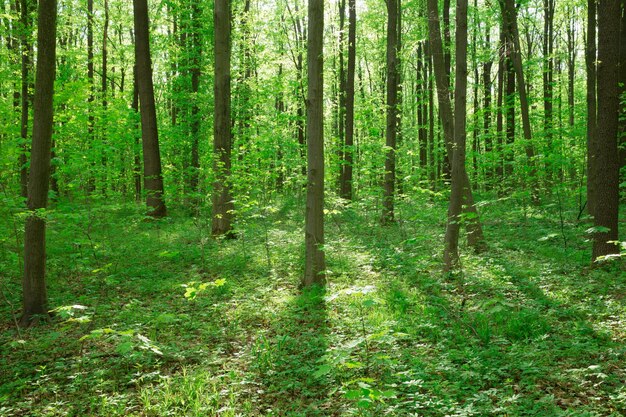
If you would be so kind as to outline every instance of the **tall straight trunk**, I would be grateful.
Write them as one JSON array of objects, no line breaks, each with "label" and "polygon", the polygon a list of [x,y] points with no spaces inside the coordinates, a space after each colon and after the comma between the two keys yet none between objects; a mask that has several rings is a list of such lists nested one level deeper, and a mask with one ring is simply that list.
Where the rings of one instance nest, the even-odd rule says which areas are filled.
[{"label": "tall straight trunk", "polygon": [[505,61],[506,71],[506,93],[504,101],[505,101],[506,113],[506,145],[504,151],[504,161],[505,167],[504,171],[509,180],[513,174],[514,156],[513,146],[515,138],[516,123],[515,114],[515,71],[511,57],[512,54],[511,43],[507,42],[506,46],[507,56]]},{"label": "tall straight trunk", "polygon": [[506,52],[506,31],[502,25],[500,29],[499,50],[497,96],[496,111],[496,137],[497,155],[496,176],[500,182],[504,177],[504,165],[503,160],[504,140],[503,135],[504,123],[503,116],[504,110],[503,106],[504,98],[504,88],[506,73],[506,60],[505,56]]},{"label": "tall straight trunk", "polygon": [[46,220],[38,210],[45,210],[47,206],[50,174],[50,156],[53,125],[53,91],[55,75],[57,6],[56,0],[39,0],[38,16],[37,59],[34,104],[34,114],[30,172],[28,188],[28,208],[30,212],[25,224],[23,294],[23,314],[20,320],[21,326],[28,326],[34,323],[39,316],[48,316],[48,305],[45,275],[46,254],[45,241]]},{"label": "tall straight trunk", "polygon": [[[94,36],[93,32],[94,16],[94,4],[93,0],[87,0],[87,75],[89,87],[88,106],[87,110],[88,114],[88,137],[90,145],[93,146],[94,142],[94,136],[95,120],[93,104],[95,100],[94,67]],[[95,191],[95,173],[93,170],[95,164],[92,160],[92,173],[90,171],[87,186],[87,191],[91,193],[91,192]]]},{"label": "tall straight trunk", "polygon": [[463,188],[465,184],[466,130],[467,79],[468,71],[467,63],[468,29],[467,16],[468,0],[457,0],[456,13],[456,28],[455,47],[456,55],[455,88],[454,134],[455,138],[452,162],[452,173],[451,192],[448,210],[448,221],[445,235],[444,252],[444,269],[448,271],[458,268],[460,263],[458,247],[464,193]]},{"label": "tall straight trunk", "polygon": [[356,35],[356,0],[348,0],[349,25],[348,32],[348,56],[347,69],[345,126],[345,144],[343,154],[343,160],[340,195],[344,198],[350,200],[353,198],[353,183],[354,143],[354,112],[355,90]]},{"label": "tall straight trunk", "polygon": [[428,110],[428,150],[430,170],[431,174],[430,178],[433,188],[436,188],[437,178],[439,178],[438,165],[435,156],[435,143],[434,126],[435,122],[434,111],[434,99],[433,76],[433,69],[432,58],[430,50],[430,41],[426,41],[427,50],[425,51],[427,63],[427,78]]},{"label": "tall straight trunk", "polygon": [[428,151],[426,119],[427,118],[426,99],[425,95],[426,89],[426,83],[424,59],[423,42],[419,42],[417,50],[416,86],[416,98],[418,135],[419,157],[419,165],[422,170],[427,171],[428,169],[428,159],[427,155]]},{"label": "tall straight trunk", "polygon": [[214,75],[214,160],[215,180],[212,201],[213,205],[212,232],[213,236],[222,236],[233,237],[232,230],[232,218],[234,206],[231,195],[230,173],[231,169],[231,121],[230,114],[231,104],[230,97],[231,87],[230,83],[231,59],[231,13],[229,0],[216,0],[214,11],[214,43],[215,58]]},{"label": "tall straight trunk", "polygon": [[[107,97],[108,77],[108,39],[109,17],[109,5],[108,0],[104,0],[104,18],[102,44],[102,53],[101,96],[102,104],[101,131],[102,143],[105,144],[107,140],[107,115],[108,101]],[[101,159],[102,167],[102,189],[105,194],[108,186],[107,159],[106,146],[103,146]]]},{"label": "tall straight trunk", "polygon": [[164,200],[164,194],[159,145],[151,62],[149,40],[149,25],[147,0],[133,0],[134,11],[135,43],[135,57],[137,68],[137,76],[139,95],[141,120],[144,169],[144,186],[149,216],[156,217],[166,217],[166,206]]},{"label": "tall straight trunk", "polygon": [[[544,132],[550,154],[555,151],[553,144],[553,103],[554,59],[553,55],[554,35],[554,26],[553,21],[555,4],[555,0],[543,0],[544,12],[544,26],[542,47],[543,57],[543,91],[544,113]],[[551,184],[553,180],[553,172],[554,168],[551,164],[546,167],[548,180]]]},{"label": "tall straight trunk", "polygon": [[[451,68],[451,42],[450,19],[450,14],[451,0],[443,0],[443,16],[442,14],[443,22],[443,40],[445,72],[446,75],[448,88],[451,88],[450,84]],[[449,157],[452,159],[452,156]]]},{"label": "tall straight trunk", "polygon": [[[138,123],[136,123],[133,132],[134,139],[133,160],[133,176],[135,192],[135,199],[137,202],[141,201],[142,188],[141,177],[141,154],[139,151],[140,139],[139,128],[140,128]],[[137,65],[133,65],[133,95],[131,107],[135,115],[139,114],[139,92],[137,76]]]},{"label": "tall straight trunk", "polygon": [[31,101],[29,91],[29,87],[31,83],[30,69],[32,65],[33,46],[30,37],[32,26],[30,14],[31,8],[31,0],[21,0],[20,13],[20,18],[22,34],[21,35],[21,110],[20,133],[22,144],[19,157],[20,175],[20,195],[27,199],[28,176],[27,157],[28,145],[27,147],[29,126],[29,109]]},{"label": "tall straight trunk", "polygon": [[619,97],[618,77],[619,59],[618,53],[620,41],[620,0],[600,0],[598,4],[598,55],[597,78],[597,152],[592,162],[598,165],[594,170],[595,174],[602,171],[602,175],[595,176],[590,184],[594,189],[594,227],[603,229],[594,233],[592,256],[594,262],[598,257],[614,254],[619,254],[618,233],[619,187],[619,167],[617,139],[618,129]]},{"label": "tall straight trunk", "polygon": [[619,130],[620,146],[620,162],[619,160],[620,169],[626,168],[626,1],[622,0],[622,4],[620,28],[620,36],[619,57],[620,61],[619,74],[619,85],[621,86],[619,92],[621,99],[619,125],[618,132]]},{"label": "tall straight trunk", "polygon": [[529,106],[526,87],[525,78],[522,65],[518,26],[517,21],[517,14],[515,6],[515,0],[505,0],[499,4],[503,7],[502,12],[505,23],[510,29],[509,33],[511,37],[510,40],[513,46],[511,56],[517,80],[517,89],[520,101],[520,108],[521,112],[524,137],[525,142],[524,146],[527,159],[528,171],[525,176],[530,187],[532,201],[536,203],[539,199],[537,185],[536,171],[534,159],[534,150],[532,142],[532,135],[529,112]]},{"label": "tall straight trunk", "polygon": [[597,121],[597,93],[596,95],[597,61],[596,36],[597,30],[597,0],[588,0],[587,14],[587,37],[585,55],[587,75],[586,92],[587,114],[587,208],[589,215],[594,216],[595,212],[594,202],[596,201],[595,178],[602,173],[595,171],[600,167],[595,160],[597,153],[597,139],[596,135]]},{"label": "tall straight trunk", "polygon": [[198,192],[199,174],[200,165],[199,162],[199,143],[200,113],[198,99],[201,71],[200,57],[202,56],[202,44],[200,40],[200,28],[201,10],[197,2],[193,2],[191,8],[191,21],[192,26],[191,41],[191,56],[190,61],[191,83],[191,89],[192,97],[196,98],[193,102],[191,108],[191,116],[190,127],[192,144],[191,145],[191,173],[189,183],[189,187],[192,193]]},{"label": "tall straight trunk", "polygon": [[323,284],[325,279],[324,226],[324,144],[323,117],[323,42],[324,20],[324,0],[308,0],[308,7],[307,72],[308,76],[307,109],[307,191],[305,221],[305,268],[302,285],[306,287],[316,284]]},{"label": "tall straight trunk", "polygon": [[[484,91],[483,100],[483,131],[485,147],[485,153],[489,156],[489,161],[494,161],[491,154],[493,151],[493,140],[490,131],[492,113],[491,104],[492,97],[491,93],[492,85],[492,80],[491,75],[493,63],[489,57],[482,65],[483,73],[483,87]],[[493,176],[493,166],[491,162],[487,164],[486,173],[487,185],[491,187]],[[490,47],[490,28],[487,23],[485,31],[485,46],[488,50]]]},{"label": "tall straight trunk", "polygon": [[[446,82],[445,66],[437,4],[437,0],[427,0],[428,12],[429,41],[432,59],[434,64],[434,71],[439,107],[443,128],[448,158],[452,165],[452,158],[455,145],[455,132],[453,115],[448,86]],[[461,173],[463,184],[464,211],[469,214],[466,226],[467,232],[468,244],[478,251],[484,250],[486,246],[478,212],[474,202],[470,181],[464,169]]]},{"label": "tall straight trunk", "polygon": [[339,0],[339,24],[338,47],[338,85],[339,89],[338,94],[338,110],[337,114],[338,118],[338,127],[337,131],[338,135],[338,157],[339,163],[337,172],[338,176],[339,191],[341,192],[342,173],[344,169],[345,159],[345,139],[346,91],[347,85],[344,53],[345,35],[344,35],[346,11],[346,0]]},{"label": "tall straight trunk", "polygon": [[[574,16],[575,12],[571,6],[568,10],[571,15],[569,16],[567,30],[567,53],[568,75],[568,123],[571,132],[573,130],[575,122],[574,111],[575,110],[574,106],[575,68],[577,51],[576,46],[576,21]],[[621,43],[626,45],[626,41]]]},{"label": "tall straight trunk", "polygon": [[395,159],[397,132],[398,118],[397,100],[398,100],[398,58],[397,54],[398,28],[398,0],[387,0],[387,7],[388,14],[387,25],[386,56],[387,73],[386,71],[386,131],[385,135],[386,143],[382,222],[384,224],[394,221],[395,172]]}]

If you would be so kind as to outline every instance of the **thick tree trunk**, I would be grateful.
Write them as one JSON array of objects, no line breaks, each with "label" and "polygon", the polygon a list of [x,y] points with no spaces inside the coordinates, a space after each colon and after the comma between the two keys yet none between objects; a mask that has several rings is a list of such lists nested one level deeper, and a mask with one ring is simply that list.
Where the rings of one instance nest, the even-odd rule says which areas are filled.
[{"label": "thick tree trunk", "polygon": [[230,173],[231,169],[231,122],[230,113],[231,105],[230,98],[231,87],[230,83],[231,33],[231,13],[229,0],[215,0],[214,21],[215,32],[214,39],[215,45],[214,90],[214,162],[215,178],[212,202],[213,204],[212,235],[234,237],[232,230],[232,218],[234,206],[231,195]]},{"label": "thick tree trunk", "polygon": [[595,212],[594,204],[596,199],[594,186],[597,176],[602,174],[596,171],[600,166],[595,160],[597,153],[597,141],[596,137],[597,119],[597,96],[596,92],[597,64],[596,40],[597,28],[596,18],[597,10],[597,0],[588,0],[587,17],[587,37],[585,55],[587,75],[586,92],[587,114],[587,208],[589,215],[594,216]]},{"label": "thick tree trunk", "polygon": [[448,221],[445,235],[444,252],[444,270],[449,271],[458,268],[460,263],[458,247],[458,242],[461,223],[461,217],[464,195],[464,190],[466,174],[465,169],[466,145],[466,122],[467,78],[468,72],[467,63],[468,27],[467,18],[468,0],[457,0],[456,15],[456,36],[455,40],[456,48],[455,94],[455,109],[454,132],[455,139],[452,162],[452,175],[451,192],[448,213]]},{"label": "thick tree trunk", "polygon": [[142,134],[144,169],[144,187],[147,197],[148,215],[154,217],[166,217],[166,208],[164,200],[164,194],[159,145],[155,103],[149,42],[149,26],[147,0],[133,0],[134,9],[135,43],[135,56],[137,68],[137,77],[139,92]]},{"label": "thick tree trunk", "polygon": [[47,208],[50,173],[51,141],[53,126],[53,91],[55,75],[57,6],[56,0],[39,0],[37,47],[37,61],[34,104],[34,116],[30,172],[28,188],[28,208],[30,212],[25,224],[23,294],[23,314],[20,321],[21,326],[28,326],[34,323],[38,316],[48,316],[48,306],[45,275],[46,254],[45,241],[46,221],[38,211]]},{"label": "thick tree trunk", "polygon": [[[439,21],[437,4],[437,0],[428,0],[428,12],[429,40],[432,58],[433,58],[436,87],[445,140],[445,144],[448,157],[451,163],[454,147],[454,122],[448,87],[446,83],[446,78],[440,26]],[[470,182],[466,172],[463,171],[465,175],[462,174],[464,183],[463,188],[465,206],[464,211],[469,214],[466,225],[468,240],[468,244],[473,247],[477,252],[485,249],[485,243],[482,228],[477,210],[475,206]]]},{"label": "thick tree trunk", "polygon": [[[619,162],[620,170],[624,170],[626,167],[626,0],[621,1],[622,6],[620,28],[620,35],[619,58],[620,62],[619,73],[619,85],[621,86],[619,92],[621,99],[619,125],[620,153],[620,160]],[[622,175],[622,180],[625,178]]]},{"label": "thick tree trunk", "polygon": [[386,60],[387,69],[386,78],[386,130],[385,137],[386,141],[385,162],[383,203],[382,223],[387,224],[394,221],[395,174],[395,158],[398,117],[397,113],[398,85],[398,59],[397,55],[398,25],[398,0],[388,0],[387,5],[388,17],[387,21]]},{"label": "thick tree trunk", "polygon": [[305,268],[302,285],[306,287],[315,284],[323,284],[325,280],[324,227],[324,141],[323,118],[323,50],[324,14],[324,0],[308,0],[308,7],[307,72],[308,76],[307,113],[307,191],[305,221]]},{"label": "thick tree trunk", "polygon": [[355,90],[356,35],[356,0],[348,0],[349,25],[348,32],[348,55],[347,70],[345,127],[345,144],[343,154],[343,160],[340,196],[348,200],[352,200],[353,196],[353,184],[354,142],[354,112]]},{"label": "thick tree trunk", "polygon": [[619,253],[620,246],[615,243],[618,239],[619,179],[618,142],[617,138],[618,128],[619,99],[618,94],[619,90],[618,83],[619,53],[620,39],[620,0],[600,0],[598,4],[598,55],[597,78],[597,152],[593,162],[599,166],[593,170],[597,173],[601,171],[603,175],[597,175],[590,184],[594,189],[594,227],[603,229],[594,233],[592,260],[596,260],[601,256]]}]

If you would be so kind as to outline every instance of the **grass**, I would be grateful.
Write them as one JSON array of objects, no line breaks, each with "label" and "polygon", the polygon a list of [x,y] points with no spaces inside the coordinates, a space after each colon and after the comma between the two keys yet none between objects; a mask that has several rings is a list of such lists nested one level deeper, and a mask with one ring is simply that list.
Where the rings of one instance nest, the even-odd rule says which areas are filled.
[{"label": "grass", "polygon": [[235,240],[207,240],[210,229],[208,213],[192,219],[181,211],[162,221],[145,222],[141,206],[61,202],[49,213],[48,278],[50,304],[58,309],[52,323],[17,332],[10,317],[19,304],[19,257],[10,214],[0,224],[0,278],[6,302],[0,303],[0,416],[340,416],[620,416],[626,414],[626,273],[617,266],[588,269],[589,244],[585,242],[585,222],[576,222],[577,209],[566,210],[563,232],[554,205],[541,209],[519,208],[514,200],[495,201],[480,208],[490,251],[476,256],[462,246],[463,273],[444,275],[440,269],[445,216],[445,201],[426,197],[398,203],[399,223],[384,228],[378,225],[378,210],[373,203],[341,207],[331,200],[327,221],[328,286],[301,292],[297,287],[302,269],[302,207],[291,198],[263,208],[250,208]]}]

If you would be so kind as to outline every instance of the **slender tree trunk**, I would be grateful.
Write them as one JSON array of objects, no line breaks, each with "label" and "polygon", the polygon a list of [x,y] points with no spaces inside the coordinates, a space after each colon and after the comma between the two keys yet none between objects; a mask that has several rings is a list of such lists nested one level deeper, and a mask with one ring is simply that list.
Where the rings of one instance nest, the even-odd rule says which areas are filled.
[{"label": "slender tree trunk", "polygon": [[455,140],[452,161],[452,172],[451,193],[448,211],[448,221],[445,235],[444,256],[444,269],[448,271],[458,268],[460,261],[458,247],[458,243],[464,194],[465,178],[466,134],[467,77],[468,73],[467,63],[468,29],[467,16],[468,0],[457,0],[456,13],[456,36],[455,40],[456,48],[455,94],[455,107],[454,132]]},{"label": "slender tree trunk", "polygon": [[29,197],[27,193],[28,181],[28,168],[27,163],[29,120],[29,107],[31,101],[29,91],[29,87],[31,83],[30,76],[30,69],[32,65],[33,46],[30,40],[32,25],[30,16],[31,4],[31,0],[21,0],[20,14],[21,27],[22,31],[21,38],[21,111],[20,134],[22,144],[19,157],[20,175],[20,195],[25,198]]},{"label": "slender tree trunk", "polygon": [[[140,128],[139,123],[135,123],[133,134],[134,138],[133,161],[133,176],[135,192],[135,201],[140,202],[142,198],[141,167],[141,153],[139,152],[140,144]],[[139,93],[137,75],[137,66],[133,65],[133,90],[132,109],[135,115],[139,115]]]},{"label": "slender tree trunk", "polygon": [[[93,26],[94,12],[93,7],[94,5],[93,0],[87,0],[87,75],[89,87],[88,106],[88,133],[89,143],[93,146],[95,142],[94,137],[95,118],[93,104],[95,100],[94,67],[94,43]],[[87,186],[87,192],[92,193],[95,189],[95,163],[93,160],[91,163],[92,173],[90,171]]]},{"label": "slender tree trunk", "polygon": [[308,0],[307,70],[308,74],[307,112],[307,192],[305,222],[305,270],[302,285],[306,287],[315,284],[323,284],[325,280],[324,225],[324,142],[323,119],[323,46],[324,18],[324,0]]},{"label": "slender tree trunk", "polygon": [[438,166],[435,156],[435,143],[434,126],[435,122],[434,109],[433,66],[432,61],[432,55],[430,51],[430,41],[426,41],[427,49],[426,54],[428,77],[427,75],[428,95],[428,148],[431,177],[431,181],[433,188],[435,188],[439,177]]},{"label": "slender tree trunk", "polygon": [[617,144],[619,103],[618,71],[619,65],[619,56],[618,52],[620,41],[620,0],[600,0],[598,4],[598,55],[597,78],[597,152],[593,162],[599,166],[593,170],[602,174],[595,177],[590,185],[594,188],[594,227],[603,229],[594,233],[592,257],[594,261],[599,257],[619,253],[618,236],[619,182],[619,165]]},{"label": "slender tree trunk", "polygon": [[596,135],[597,121],[597,96],[596,92],[597,64],[596,36],[597,30],[596,16],[597,12],[597,0],[588,0],[587,17],[587,37],[585,54],[587,74],[586,94],[587,110],[587,209],[590,215],[594,217],[595,211],[596,191],[594,186],[596,179],[601,173],[596,171],[600,166],[595,160],[597,153],[597,139]]},{"label": "slender tree trunk", "polygon": [[534,151],[532,141],[532,135],[529,112],[529,106],[525,81],[521,58],[521,52],[518,27],[517,22],[517,15],[514,0],[504,0],[500,5],[504,7],[502,11],[506,25],[510,27],[511,42],[513,44],[511,56],[517,79],[517,89],[520,101],[520,105],[524,137],[525,142],[524,146],[526,153],[528,168],[528,172],[525,176],[528,180],[530,187],[532,199],[536,204],[539,200],[537,185],[536,170],[534,160]]},{"label": "slender tree trunk", "polygon": [[199,101],[198,97],[200,81],[201,71],[200,57],[202,56],[202,44],[200,40],[200,28],[201,10],[197,2],[192,2],[191,11],[192,28],[191,39],[191,56],[190,60],[191,64],[190,70],[191,74],[191,93],[194,98],[191,108],[191,123],[190,127],[192,144],[191,145],[191,173],[189,183],[190,190],[194,194],[198,192],[199,176],[199,171],[200,167],[199,160],[199,140],[200,118]]},{"label": "slender tree trunk", "polygon": [[[493,140],[490,131],[492,113],[491,104],[492,97],[491,93],[492,85],[492,80],[491,75],[493,62],[489,59],[488,59],[482,63],[483,69],[483,86],[484,90],[483,105],[483,133],[485,140],[485,153],[488,157],[488,161],[486,168],[486,181],[489,188],[491,188],[493,179]],[[485,31],[485,45],[486,49],[490,49],[490,28],[487,23]]]},{"label": "slender tree trunk", "polygon": [[[553,85],[554,59],[553,55],[554,33],[554,26],[553,22],[554,14],[554,0],[543,0],[544,12],[543,51],[543,90],[544,112],[544,130],[549,152],[551,155],[555,150],[553,144]],[[547,164],[546,169],[546,173],[549,185],[553,182],[553,174],[554,166]]]},{"label": "slender tree trunk", "polygon": [[424,42],[419,42],[417,50],[416,88],[416,98],[418,134],[419,160],[419,165],[422,170],[427,171],[428,169],[428,159],[427,155],[428,151],[428,143],[426,121],[427,116],[425,91],[426,93],[426,83],[424,59],[424,50],[423,52]]},{"label": "slender tree trunk", "polygon": [[147,196],[148,215],[155,217],[166,217],[166,206],[164,200],[163,178],[162,177],[157,124],[149,41],[149,26],[147,0],[133,0],[134,9],[135,43],[135,57],[137,69],[137,77],[139,93],[142,133],[144,169],[144,186]]},{"label": "slender tree trunk", "polygon": [[[454,133],[454,122],[448,87],[446,83],[445,67],[437,5],[437,0],[427,0],[428,12],[429,40],[433,63],[437,94],[439,103],[439,110],[441,116],[448,158],[452,159],[455,144]],[[465,206],[464,211],[469,214],[466,226],[467,230],[468,244],[478,251],[484,250],[486,246],[478,212],[475,206],[470,181],[464,169],[461,173],[464,182],[463,189]]]},{"label": "slender tree trunk", "polygon": [[36,212],[47,208],[50,174],[50,157],[53,122],[53,91],[55,75],[57,6],[56,0],[39,0],[37,47],[37,61],[34,104],[34,116],[30,172],[28,188],[28,208],[30,212],[25,225],[23,291],[23,314],[20,321],[21,326],[28,326],[36,322],[38,316],[48,316],[48,307],[45,274],[46,255],[45,238],[46,221],[41,212]]},{"label": "slender tree trunk", "polygon": [[231,169],[231,125],[230,112],[231,106],[230,97],[231,87],[230,83],[231,59],[231,13],[229,0],[215,0],[214,21],[215,32],[214,39],[215,45],[214,90],[214,161],[215,178],[212,202],[213,206],[212,231],[214,236],[221,236],[234,237],[232,230],[232,218],[234,206],[231,195],[230,173]]},{"label": "slender tree trunk", "polygon": [[[108,0],[104,0],[104,18],[102,44],[102,69],[101,82],[102,106],[101,129],[102,141],[103,145],[107,143],[107,115],[108,101],[107,97],[108,77],[108,39],[109,17],[109,9]],[[102,189],[105,195],[109,182],[107,168],[107,146],[103,146],[101,160],[102,166]]]},{"label": "slender tree trunk", "polygon": [[504,140],[503,136],[504,124],[504,110],[503,106],[504,98],[504,88],[506,73],[506,30],[502,25],[500,29],[498,72],[497,96],[496,111],[496,134],[497,154],[496,177],[501,182],[504,178]]},{"label": "slender tree trunk", "polygon": [[506,121],[506,145],[504,149],[504,161],[505,167],[504,171],[507,178],[511,183],[513,173],[514,161],[514,153],[513,146],[515,139],[516,122],[515,115],[515,71],[512,58],[512,45],[510,41],[506,45],[506,53],[507,55],[505,60],[506,72],[506,89],[505,93]]},{"label": "slender tree trunk", "polygon": [[341,196],[348,200],[352,200],[353,196],[353,184],[354,142],[354,112],[355,90],[356,35],[356,0],[348,0],[349,25],[348,32],[348,51],[347,74],[346,92],[345,135],[345,145],[343,155],[343,165],[341,183]]},{"label": "slender tree trunk", "polygon": [[398,85],[398,59],[397,55],[398,25],[398,0],[388,0],[387,5],[388,17],[387,21],[386,62],[387,66],[386,83],[386,131],[385,135],[386,141],[385,164],[383,205],[382,223],[386,224],[394,221],[395,172],[395,159],[398,117],[397,113]]}]

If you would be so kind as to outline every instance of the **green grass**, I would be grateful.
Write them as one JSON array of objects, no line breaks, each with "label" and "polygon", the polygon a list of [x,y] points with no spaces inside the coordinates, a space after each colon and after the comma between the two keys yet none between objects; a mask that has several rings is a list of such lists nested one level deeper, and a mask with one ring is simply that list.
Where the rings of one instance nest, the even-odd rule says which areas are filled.
[{"label": "green grass", "polygon": [[523,210],[513,200],[495,201],[480,208],[490,251],[476,256],[462,246],[463,273],[445,276],[440,270],[445,217],[445,201],[425,198],[398,204],[399,223],[382,229],[377,208],[363,203],[343,208],[332,202],[327,220],[328,287],[304,292],[297,290],[303,263],[303,208],[293,200],[284,200],[273,206],[249,209],[237,240],[210,240],[208,212],[193,220],[181,211],[162,221],[145,221],[141,206],[61,203],[49,213],[48,278],[50,305],[60,308],[51,323],[17,332],[12,321],[12,307],[19,307],[19,261],[11,214],[0,220],[0,287],[6,298],[0,304],[0,415],[5,416],[334,416],[620,416],[626,414],[626,274],[617,266],[589,270],[589,244],[584,241],[587,224],[575,222],[576,209],[565,210],[565,246],[555,206]]}]

